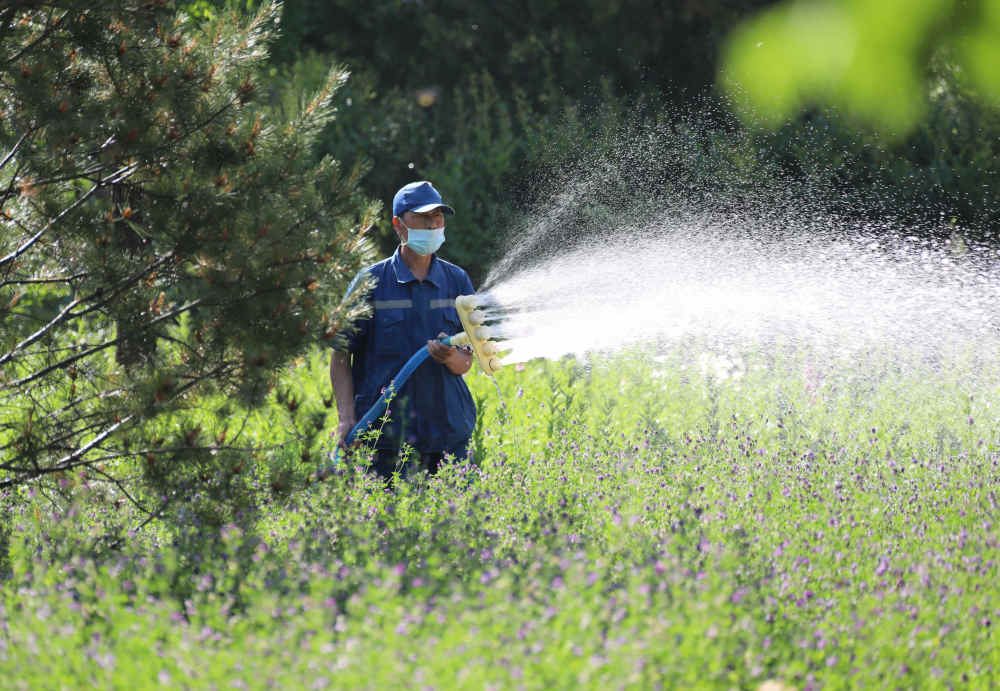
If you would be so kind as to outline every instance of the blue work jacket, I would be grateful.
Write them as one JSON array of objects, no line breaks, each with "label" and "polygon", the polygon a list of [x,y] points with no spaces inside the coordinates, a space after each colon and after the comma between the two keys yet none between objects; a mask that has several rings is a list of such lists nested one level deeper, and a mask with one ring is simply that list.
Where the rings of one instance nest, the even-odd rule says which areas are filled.
[{"label": "blue work jacket", "polygon": [[[434,255],[426,278],[422,282],[416,279],[397,249],[392,256],[365,269],[375,280],[375,286],[367,298],[373,309],[371,318],[355,322],[355,330],[347,336],[355,394],[354,401],[358,420],[364,415],[409,358],[430,339],[441,333],[452,335],[463,331],[455,306],[455,297],[475,293],[470,280],[463,269]],[[398,448],[403,441],[424,453],[454,452],[464,447],[475,426],[476,408],[462,376],[453,374],[447,367],[428,357],[413,373],[389,404],[390,420],[382,429],[376,448]],[[357,277],[348,294],[358,282]]]}]

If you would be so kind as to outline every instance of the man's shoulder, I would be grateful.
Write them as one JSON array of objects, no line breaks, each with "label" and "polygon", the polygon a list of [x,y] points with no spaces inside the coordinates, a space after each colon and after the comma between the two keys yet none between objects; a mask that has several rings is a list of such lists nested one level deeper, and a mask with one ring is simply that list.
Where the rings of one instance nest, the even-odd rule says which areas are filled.
[{"label": "man's shoulder", "polygon": [[390,256],[368,266],[362,270],[362,273],[369,273],[377,275],[383,273],[386,269],[390,267],[394,256]]},{"label": "man's shoulder", "polygon": [[380,284],[387,273],[392,267],[392,258],[391,256],[371,264],[360,270],[354,280],[354,283],[358,281],[364,276],[368,276],[375,280],[376,284]]},{"label": "man's shoulder", "polygon": [[452,276],[456,276],[463,277],[467,276],[467,272],[461,267],[438,256],[436,259],[440,264],[442,270]]},{"label": "man's shoulder", "polygon": [[[361,269],[349,283],[344,300],[353,293],[362,282],[363,278],[367,276],[375,280],[373,286],[380,284],[387,268],[390,265],[392,257],[389,257]],[[368,291],[366,299],[372,300],[372,293]]]}]

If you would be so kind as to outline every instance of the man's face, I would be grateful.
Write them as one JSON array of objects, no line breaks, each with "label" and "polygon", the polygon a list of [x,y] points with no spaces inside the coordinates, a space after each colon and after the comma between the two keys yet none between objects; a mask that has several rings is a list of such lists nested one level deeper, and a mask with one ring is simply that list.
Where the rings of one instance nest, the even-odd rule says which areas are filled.
[{"label": "man's face", "polygon": [[404,212],[401,218],[406,227],[413,229],[433,229],[445,227],[444,212],[439,208],[425,213],[418,213],[411,211]]}]

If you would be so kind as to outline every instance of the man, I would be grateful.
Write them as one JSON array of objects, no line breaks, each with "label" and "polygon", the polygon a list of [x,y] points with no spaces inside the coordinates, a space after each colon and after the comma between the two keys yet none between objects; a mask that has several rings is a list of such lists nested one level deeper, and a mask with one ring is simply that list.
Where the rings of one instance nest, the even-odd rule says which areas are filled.
[{"label": "man", "polygon": [[[390,420],[382,428],[376,444],[374,471],[389,479],[400,464],[400,449],[408,445],[419,454],[419,463],[430,473],[435,473],[445,454],[465,458],[477,411],[462,376],[472,367],[473,355],[468,350],[445,345],[436,339],[462,331],[454,298],[475,292],[466,271],[434,254],[444,241],[445,215],[455,214],[431,183],[422,181],[407,184],[394,195],[392,222],[400,244],[392,256],[365,269],[376,283],[368,298],[373,316],[355,324],[355,329],[347,338],[347,350],[332,353],[330,373],[339,415],[338,433],[341,443],[405,363],[425,343],[431,356],[416,369],[389,403]],[[348,289],[348,294],[357,285],[359,276]]]}]

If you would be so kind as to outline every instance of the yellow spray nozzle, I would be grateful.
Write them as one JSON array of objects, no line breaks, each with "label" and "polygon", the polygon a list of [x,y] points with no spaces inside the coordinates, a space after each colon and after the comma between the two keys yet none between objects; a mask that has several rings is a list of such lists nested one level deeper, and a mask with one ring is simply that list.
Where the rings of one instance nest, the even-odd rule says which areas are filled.
[{"label": "yellow spray nozzle", "polygon": [[453,346],[464,346],[470,344],[470,339],[468,335],[464,332],[460,332],[451,336],[447,339],[447,344]]},{"label": "yellow spray nozzle", "polygon": [[[493,333],[489,326],[481,325],[485,320],[485,316],[482,311],[478,310],[478,301],[475,295],[464,295],[456,298],[455,305],[462,324],[465,330],[464,334],[475,354],[483,371],[491,375],[500,369],[503,364],[498,356],[499,348],[496,343],[491,340]],[[453,337],[452,344],[461,345],[455,342]]]},{"label": "yellow spray nozzle", "polygon": [[468,321],[472,324],[478,325],[482,324],[485,319],[484,313],[478,309],[474,309],[468,313]]}]

